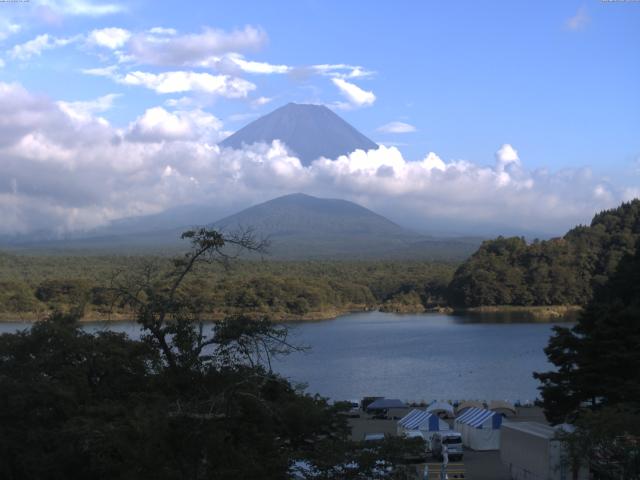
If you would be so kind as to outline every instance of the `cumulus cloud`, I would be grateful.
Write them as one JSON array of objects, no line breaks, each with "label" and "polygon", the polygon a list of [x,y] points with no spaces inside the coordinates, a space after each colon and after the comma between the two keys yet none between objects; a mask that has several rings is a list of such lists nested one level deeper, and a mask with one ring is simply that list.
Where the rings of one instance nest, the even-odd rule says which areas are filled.
[{"label": "cumulus cloud", "polygon": [[43,51],[65,46],[76,41],[80,38],[78,36],[66,38],[60,38],[52,36],[48,34],[41,34],[33,39],[22,44],[15,45],[9,52],[9,54],[12,58],[22,60],[27,60],[35,56],[40,56]]},{"label": "cumulus cloud", "polygon": [[147,110],[130,125],[126,138],[131,141],[152,143],[181,140],[206,140],[214,143],[220,140],[222,124],[216,117],[200,110],[170,112],[161,107],[154,107]]},{"label": "cumulus cloud", "polygon": [[88,43],[113,50],[123,47],[131,37],[131,33],[127,30],[116,27],[108,27],[110,28],[97,29],[90,32],[87,39]]},{"label": "cumulus cloud", "polygon": [[43,229],[62,231],[90,228],[114,219],[138,214],[155,213],[171,206],[193,203],[245,206],[287,193],[302,191],[320,196],[349,199],[416,226],[430,225],[439,218],[462,225],[466,222],[492,222],[533,230],[562,232],[575,223],[588,221],[595,211],[611,207],[638,194],[637,189],[618,190],[586,169],[569,169],[556,172],[527,169],[516,148],[506,143],[497,150],[493,163],[443,159],[432,152],[417,160],[406,159],[396,147],[383,147],[368,151],[356,151],[336,159],[318,159],[305,167],[282,143],[256,144],[241,150],[221,149],[216,142],[226,134],[223,123],[208,111],[151,107],[123,130],[94,117],[113,100],[99,99],[87,102],[57,102],[32,94],[19,85],[0,83],[0,233],[28,232]]},{"label": "cumulus cloud", "polygon": [[92,100],[84,101],[76,101],[72,102],[58,101],[58,106],[69,116],[80,121],[89,121],[94,120],[93,116],[97,113],[101,113],[111,109],[115,100],[122,96],[120,94],[111,93]]},{"label": "cumulus cloud", "polygon": [[578,31],[583,29],[587,26],[590,21],[590,17],[585,6],[581,6],[576,13],[576,14],[566,20],[565,24],[566,28],[572,31]]},{"label": "cumulus cloud", "polygon": [[219,95],[228,98],[244,98],[256,88],[255,84],[243,79],[231,77],[227,75],[214,75],[207,73],[188,71],[179,71],[163,72],[158,74],[139,71],[134,71],[121,76],[116,76],[116,80],[120,83],[128,85],[142,86],[161,94],[188,92],[193,91]]},{"label": "cumulus cloud", "polygon": [[347,98],[351,105],[357,107],[370,106],[375,102],[376,98],[373,92],[364,90],[356,85],[341,78],[333,78],[332,81],[339,90],[342,95]]},{"label": "cumulus cloud", "polygon": [[166,66],[199,66],[213,57],[232,52],[239,52],[256,50],[267,42],[267,34],[261,29],[250,25],[243,28],[229,32],[217,29],[205,28],[201,33],[181,35],[174,34],[168,35],[166,29],[152,31],[132,36],[129,53],[136,62],[149,65]]},{"label": "cumulus cloud", "polygon": [[411,133],[416,131],[416,128],[412,125],[403,122],[397,121],[392,122],[388,123],[377,128],[377,131],[383,133]]}]

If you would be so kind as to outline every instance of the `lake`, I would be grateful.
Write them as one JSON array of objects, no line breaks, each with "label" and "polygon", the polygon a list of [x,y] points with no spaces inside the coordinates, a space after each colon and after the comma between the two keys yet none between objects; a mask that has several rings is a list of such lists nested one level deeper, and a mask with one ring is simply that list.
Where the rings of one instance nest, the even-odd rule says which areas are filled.
[{"label": "lake", "polygon": [[[308,391],[335,399],[355,399],[371,395],[419,401],[473,399],[489,400],[532,401],[537,397],[537,383],[532,377],[532,371],[544,371],[550,368],[543,351],[555,324],[518,322],[510,315],[508,324],[500,315],[449,315],[433,313],[419,314],[394,314],[378,312],[368,312],[342,316],[333,320],[289,323],[292,342],[310,347],[309,351],[290,355],[274,362],[274,369],[294,381],[308,383]],[[86,324],[89,331],[107,328],[137,337],[140,329],[134,322]],[[0,332],[12,331],[29,326],[18,323],[0,323]]]}]

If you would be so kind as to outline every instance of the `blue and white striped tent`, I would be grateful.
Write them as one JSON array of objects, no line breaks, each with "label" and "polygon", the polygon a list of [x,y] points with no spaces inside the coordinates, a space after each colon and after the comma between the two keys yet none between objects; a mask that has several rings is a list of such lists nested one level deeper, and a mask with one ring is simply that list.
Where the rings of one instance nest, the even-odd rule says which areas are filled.
[{"label": "blue and white striped tent", "polygon": [[477,408],[470,408],[456,418],[454,424],[454,429],[462,434],[463,444],[475,450],[494,450],[499,449],[500,443],[500,429],[502,422],[502,415],[489,410]]},{"label": "blue and white striped tent", "polygon": [[400,435],[407,431],[418,430],[425,432],[433,432],[449,430],[448,424],[440,419],[438,416],[423,410],[413,409],[408,414],[398,421],[398,434]]},{"label": "blue and white striped tent", "polygon": [[502,421],[502,415],[501,415],[489,410],[472,407],[468,409],[461,415],[455,419],[455,423],[463,423],[476,428],[488,428],[487,420],[491,419],[490,427],[493,429],[499,429]]}]

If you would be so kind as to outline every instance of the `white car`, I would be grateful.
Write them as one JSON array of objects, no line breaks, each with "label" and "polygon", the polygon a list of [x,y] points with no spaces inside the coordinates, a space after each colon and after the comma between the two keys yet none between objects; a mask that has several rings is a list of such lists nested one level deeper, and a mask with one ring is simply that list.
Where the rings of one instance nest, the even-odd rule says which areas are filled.
[{"label": "white car", "polygon": [[463,457],[463,446],[461,433],[453,431],[447,431],[445,432],[440,432],[433,435],[431,442],[431,447],[433,455],[440,460],[442,460],[442,446],[446,444],[449,460],[461,460]]}]

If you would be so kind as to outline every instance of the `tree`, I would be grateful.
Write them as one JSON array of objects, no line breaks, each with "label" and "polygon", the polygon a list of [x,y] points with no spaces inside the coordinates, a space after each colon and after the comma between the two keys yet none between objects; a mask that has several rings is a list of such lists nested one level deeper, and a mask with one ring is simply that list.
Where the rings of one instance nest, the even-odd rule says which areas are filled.
[{"label": "tree", "polygon": [[573,328],[557,327],[545,351],[556,370],[533,374],[541,383],[542,404],[548,420],[553,423],[572,422],[576,423],[576,431],[564,436],[573,466],[587,461],[594,472],[598,472],[599,478],[638,478],[640,474],[640,348],[640,241],[634,255],[628,255],[621,260],[617,270],[605,284],[599,288]]},{"label": "tree", "polygon": [[556,327],[554,335],[545,351],[551,363],[558,367],[555,371],[534,374],[542,382],[541,391],[546,414],[550,420],[556,423],[573,419],[580,411],[581,406],[587,404],[592,409],[607,405],[630,404],[640,407],[640,350],[637,346],[640,342],[640,243],[635,255],[624,258],[609,282],[596,291],[592,300],[573,328]]},{"label": "tree", "polygon": [[215,323],[208,331],[202,320],[203,303],[184,283],[202,262],[227,262],[237,254],[228,248],[262,251],[264,244],[247,233],[229,236],[203,229],[182,234],[192,243],[190,251],[167,270],[156,264],[148,264],[140,271],[122,272],[113,279],[110,298],[133,309],[144,334],[139,342],[111,332],[87,333],[78,324],[78,314],[57,314],[25,331],[0,336],[0,478],[13,479],[137,478],[172,479],[290,479],[294,466],[304,464],[310,466],[304,475],[316,478],[378,478],[381,464],[385,470],[402,461],[401,452],[420,447],[397,439],[373,446],[350,443],[348,426],[339,406],[330,406],[324,398],[310,395],[272,371],[272,358],[300,349],[289,343],[287,328],[271,324],[267,318],[252,319],[240,314]]},{"label": "tree", "polygon": [[613,275],[622,258],[633,252],[635,243],[640,239],[640,200],[636,199],[617,208],[602,212],[594,216],[590,226],[578,226],[568,232],[564,237],[527,244],[523,238],[499,238],[484,242],[478,250],[457,269],[449,287],[449,300],[454,305],[470,307],[486,305],[586,305],[592,297],[593,292]]}]

